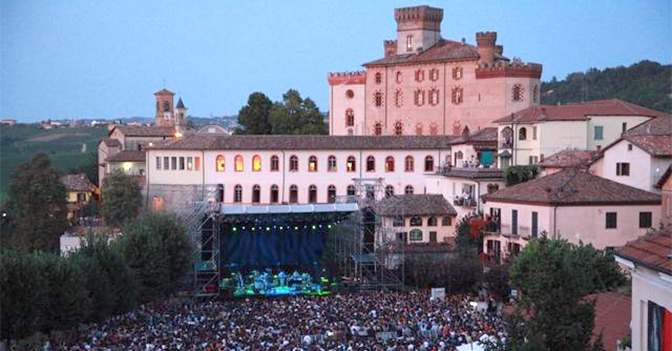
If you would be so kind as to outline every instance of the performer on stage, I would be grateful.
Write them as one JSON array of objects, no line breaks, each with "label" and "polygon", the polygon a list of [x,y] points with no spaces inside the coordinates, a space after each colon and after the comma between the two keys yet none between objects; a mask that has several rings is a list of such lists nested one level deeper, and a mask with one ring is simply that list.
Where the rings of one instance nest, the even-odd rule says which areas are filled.
[{"label": "performer on stage", "polygon": [[279,286],[286,286],[286,274],[283,269],[278,274],[277,276],[279,280]]}]

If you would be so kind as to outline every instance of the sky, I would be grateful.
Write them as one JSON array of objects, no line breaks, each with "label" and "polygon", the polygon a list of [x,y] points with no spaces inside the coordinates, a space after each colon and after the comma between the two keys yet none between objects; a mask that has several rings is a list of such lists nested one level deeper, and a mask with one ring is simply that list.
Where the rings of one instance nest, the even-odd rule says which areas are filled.
[{"label": "sky", "polygon": [[474,44],[477,31],[496,31],[505,56],[543,64],[542,80],[561,79],[571,72],[633,64],[645,59],[667,64],[672,63],[672,2],[668,0],[490,1],[459,0],[422,2],[412,1],[369,1],[353,0],[325,1],[141,0],[0,0],[0,116],[26,122],[53,119],[151,117],[154,112],[154,92],[164,87],[180,95],[192,116],[229,115],[236,114],[252,92],[261,91],[276,102],[289,87],[296,89],[305,97],[311,97],[324,112],[328,107],[328,72],[362,70],[361,64],[383,56],[383,40],[396,38],[395,7],[426,5],[444,8],[441,36]]}]

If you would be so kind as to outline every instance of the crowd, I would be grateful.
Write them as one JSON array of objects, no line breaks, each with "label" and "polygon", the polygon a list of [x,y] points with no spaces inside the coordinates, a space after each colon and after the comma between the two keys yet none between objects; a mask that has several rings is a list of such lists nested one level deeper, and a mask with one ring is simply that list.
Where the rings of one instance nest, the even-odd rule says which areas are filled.
[{"label": "crowd", "polygon": [[242,299],[199,303],[177,301],[147,306],[126,314],[110,318],[105,322],[59,340],[50,340],[44,344],[44,350],[134,350],[147,351],[170,350],[381,350],[387,351],[398,350],[454,350],[457,346],[486,337],[501,340],[506,338],[502,319],[490,309],[479,312],[471,303],[472,297],[467,295],[446,296],[443,300],[430,301],[429,292],[390,293],[336,294],[324,297],[306,296],[295,296],[283,298]]}]

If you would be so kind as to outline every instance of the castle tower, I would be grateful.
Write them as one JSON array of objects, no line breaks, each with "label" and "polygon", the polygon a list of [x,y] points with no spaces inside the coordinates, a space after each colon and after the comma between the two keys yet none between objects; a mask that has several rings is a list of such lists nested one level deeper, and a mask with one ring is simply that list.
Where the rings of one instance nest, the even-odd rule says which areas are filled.
[{"label": "castle tower", "polygon": [[500,45],[496,45],[497,33],[495,32],[476,32],[477,50],[480,57],[479,64],[485,64],[490,67],[494,62],[495,54],[497,53],[501,54],[503,51],[503,47]]},{"label": "castle tower", "polygon": [[183,102],[180,96],[174,112],[175,126],[177,131],[184,131],[181,129],[186,129],[187,123],[187,115],[188,117],[187,110],[188,110],[183,103]]},{"label": "castle tower", "polygon": [[155,125],[162,126],[171,126],[175,124],[173,113],[173,101],[174,93],[164,88],[154,94],[156,98],[156,106]]},{"label": "castle tower", "polygon": [[426,50],[435,44],[440,40],[440,26],[443,16],[443,10],[439,8],[435,8],[427,6],[418,6],[414,7],[399,8],[395,9],[395,19],[397,23],[397,41],[396,46],[398,55],[411,53],[415,53],[420,49]]}]

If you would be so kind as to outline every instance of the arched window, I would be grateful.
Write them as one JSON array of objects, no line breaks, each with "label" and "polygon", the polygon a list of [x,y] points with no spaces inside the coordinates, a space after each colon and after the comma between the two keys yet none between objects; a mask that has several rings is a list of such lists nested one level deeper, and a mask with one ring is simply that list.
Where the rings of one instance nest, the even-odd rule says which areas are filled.
[{"label": "arched window", "polygon": [[387,185],[385,191],[386,198],[394,195],[394,187],[391,185]]},{"label": "arched window", "polygon": [[354,185],[348,185],[347,188],[347,196],[355,196],[356,194],[356,190]]},{"label": "arched window", "polygon": [[164,110],[165,112],[169,112],[170,110],[170,105],[168,101],[165,101],[164,104]]},{"label": "arched window", "polygon": [[426,156],[425,161],[425,172],[433,172],[434,170],[434,160],[432,156]]},{"label": "arched window", "polygon": [[515,84],[512,89],[512,100],[515,101],[522,101],[523,99],[523,89],[521,85],[519,84]]},{"label": "arched window", "polygon": [[403,75],[401,71],[397,71],[396,74],[396,83],[401,83],[403,79]]},{"label": "arched window", "polygon": [[406,185],[404,192],[406,195],[410,195],[414,194],[414,191],[413,186],[409,185],[407,187]]},{"label": "arched window", "polygon": [[369,172],[375,172],[375,158],[372,156],[368,156],[366,162],[366,171]]},{"label": "arched window", "polygon": [[402,107],[403,105],[403,92],[401,89],[397,89],[395,92],[394,97],[394,106],[398,108]]},{"label": "arched window", "polygon": [[349,156],[347,159],[346,168],[347,172],[355,172],[356,170],[356,160],[354,156]]},{"label": "arched window", "polygon": [[513,136],[513,132],[512,128],[507,126],[508,127],[503,128],[501,132],[501,137],[503,140],[502,148],[510,148],[512,145]]},{"label": "arched window", "polygon": [[291,172],[295,172],[298,171],[299,166],[298,161],[298,157],[294,155],[293,154],[290,158],[290,165],[289,169]]},{"label": "arched window", "polygon": [[336,157],[332,155],[328,157],[328,172],[336,172],[337,170],[337,161]]},{"label": "arched window", "polygon": [[432,216],[430,217],[429,217],[427,221],[427,225],[431,227],[436,226],[438,222],[436,217]]},{"label": "arched window", "polygon": [[333,185],[329,185],[328,188],[327,198],[329,203],[335,203],[336,199],[336,187]]},{"label": "arched window", "polygon": [[279,169],[279,160],[278,156],[274,155],[271,158],[271,163],[270,167],[271,171],[278,171]]},{"label": "arched window", "polygon": [[423,239],[423,234],[421,230],[417,229],[414,229],[409,232],[409,241],[417,241],[415,242],[422,241]]},{"label": "arched window", "polygon": [[278,203],[279,201],[279,193],[278,186],[276,185],[272,185],[270,189],[270,203]]},{"label": "arched window", "polygon": [[420,69],[419,69],[415,71],[415,78],[416,82],[422,82],[424,79],[424,70]]},{"label": "arched window", "polygon": [[414,102],[416,106],[420,106],[424,105],[425,101],[426,92],[422,89],[416,89],[414,93]]},{"label": "arched window", "polygon": [[397,121],[396,123],[395,121],[395,135],[402,135],[403,133],[403,123],[401,121]]},{"label": "arched window", "polygon": [[217,172],[221,172],[225,171],[225,159],[223,155],[218,155],[216,159],[216,170]]},{"label": "arched window", "polygon": [[525,127],[521,127],[519,130],[519,140],[523,141],[526,140],[526,129]]},{"label": "arched window", "polygon": [[354,126],[354,111],[351,109],[347,109],[345,113],[346,121],[346,126],[350,127],[353,126]]},{"label": "arched window", "polygon": [[374,134],[377,135],[382,135],[382,124],[379,122],[374,125]]},{"label": "arched window", "polygon": [[462,74],[463,72],[462,67],[454,67],[452,71],[452,76],[454,80],[458,80],[462,78]]},{"label": "arched window", "polygon": [[317,203],[317,187],[314,185],[310,185],[309,188],[309,193],[308,202],[311,203]]},{"label": "arched window", "polygon": [[217,199],[216,199],[218,203],[224,202],[224,185],[222,184],[218,184],[217,187]]},{"label": "arched window", "polygon": [[255,203],[260,203],[261,194],[259,193],[261,192],[260,187],[259,185],[254,185],[253,187],[252,198],[252,202]]},{"label": "arched window", "polygon": [[390,156],[389,155],[386,159],[385,164],[385,171],[388,172],[394,172],[395,170],[395,162],[394,157]]},{"label": "arched window", "polygon": [[414,158],[410,155],[405,158],[405,171],[408,172],[413,172],[414,170]]},{"label": "arched window", "polygon": [[318,164],[317,157],[315,156],[310,156],[309,158],[308,167],[308,171],[311,172],[317,172],[318,168]]},{"label": "arched window", "polygon": [[383,96],[382,92],[378,91],[377,90],[374,94],[374,103],[375,107],[381,107],[383,104]]},{"label": "arched window", "polygon": [[431,68],[429,72],[429,76],[430,80],[435,81],[437,81],[439,78],[439,73],[438,69],[434,68]]},{"label": "arched window", "polygon": [[452,103],[458,105],[462,103],[463,101],[463,91],[462,87],[457,86],[452,89]]},{"label": "arched window", "polygon": [[438,105],[439,101],[439,90],[435,88],[433,88],[429,90],[428,96],[428,100],[430,105],[434,106]]},{"label": "arched window", "polygon": [[261,164],[262,166],[261,158],[259,155],[255,155],[253,156],[252,165],[252,170],[255,172],[261,171]]},{"label": "arched window", "polygon": [[422,226],[422,218],[418,216],[413,216],[415,217],[411,217],[410,222],[410,226]]},{"label": "arched window", "polygon": [[423,135],[423,129],[424,127],[422,122],[418,122],[417,124],[416,122],[416,135]]},{"label": "arched window", "polygon": [[297,203],[298,201],[298,187],[295,185],[291,185],[289,191],[290,192],[289,197],[289,202],[292,203]]},{"label": "arched window", "polygon": [[234,202],[237,203],[241,203],[243,194],[242,193],[242,186],[240,185],[236,185],[234,188]]},{"label": "arched window", "polygon": [[382,82],[382,74],[380,72],[376,72],[374,77],[376,85],[377,84],[381,84]]},{"label": "arched window", "polygon": [[244,165],[243,158],[241,155],[237,155],[235,158],[235,171],[238,172],[242,172],[244,169]]}]

